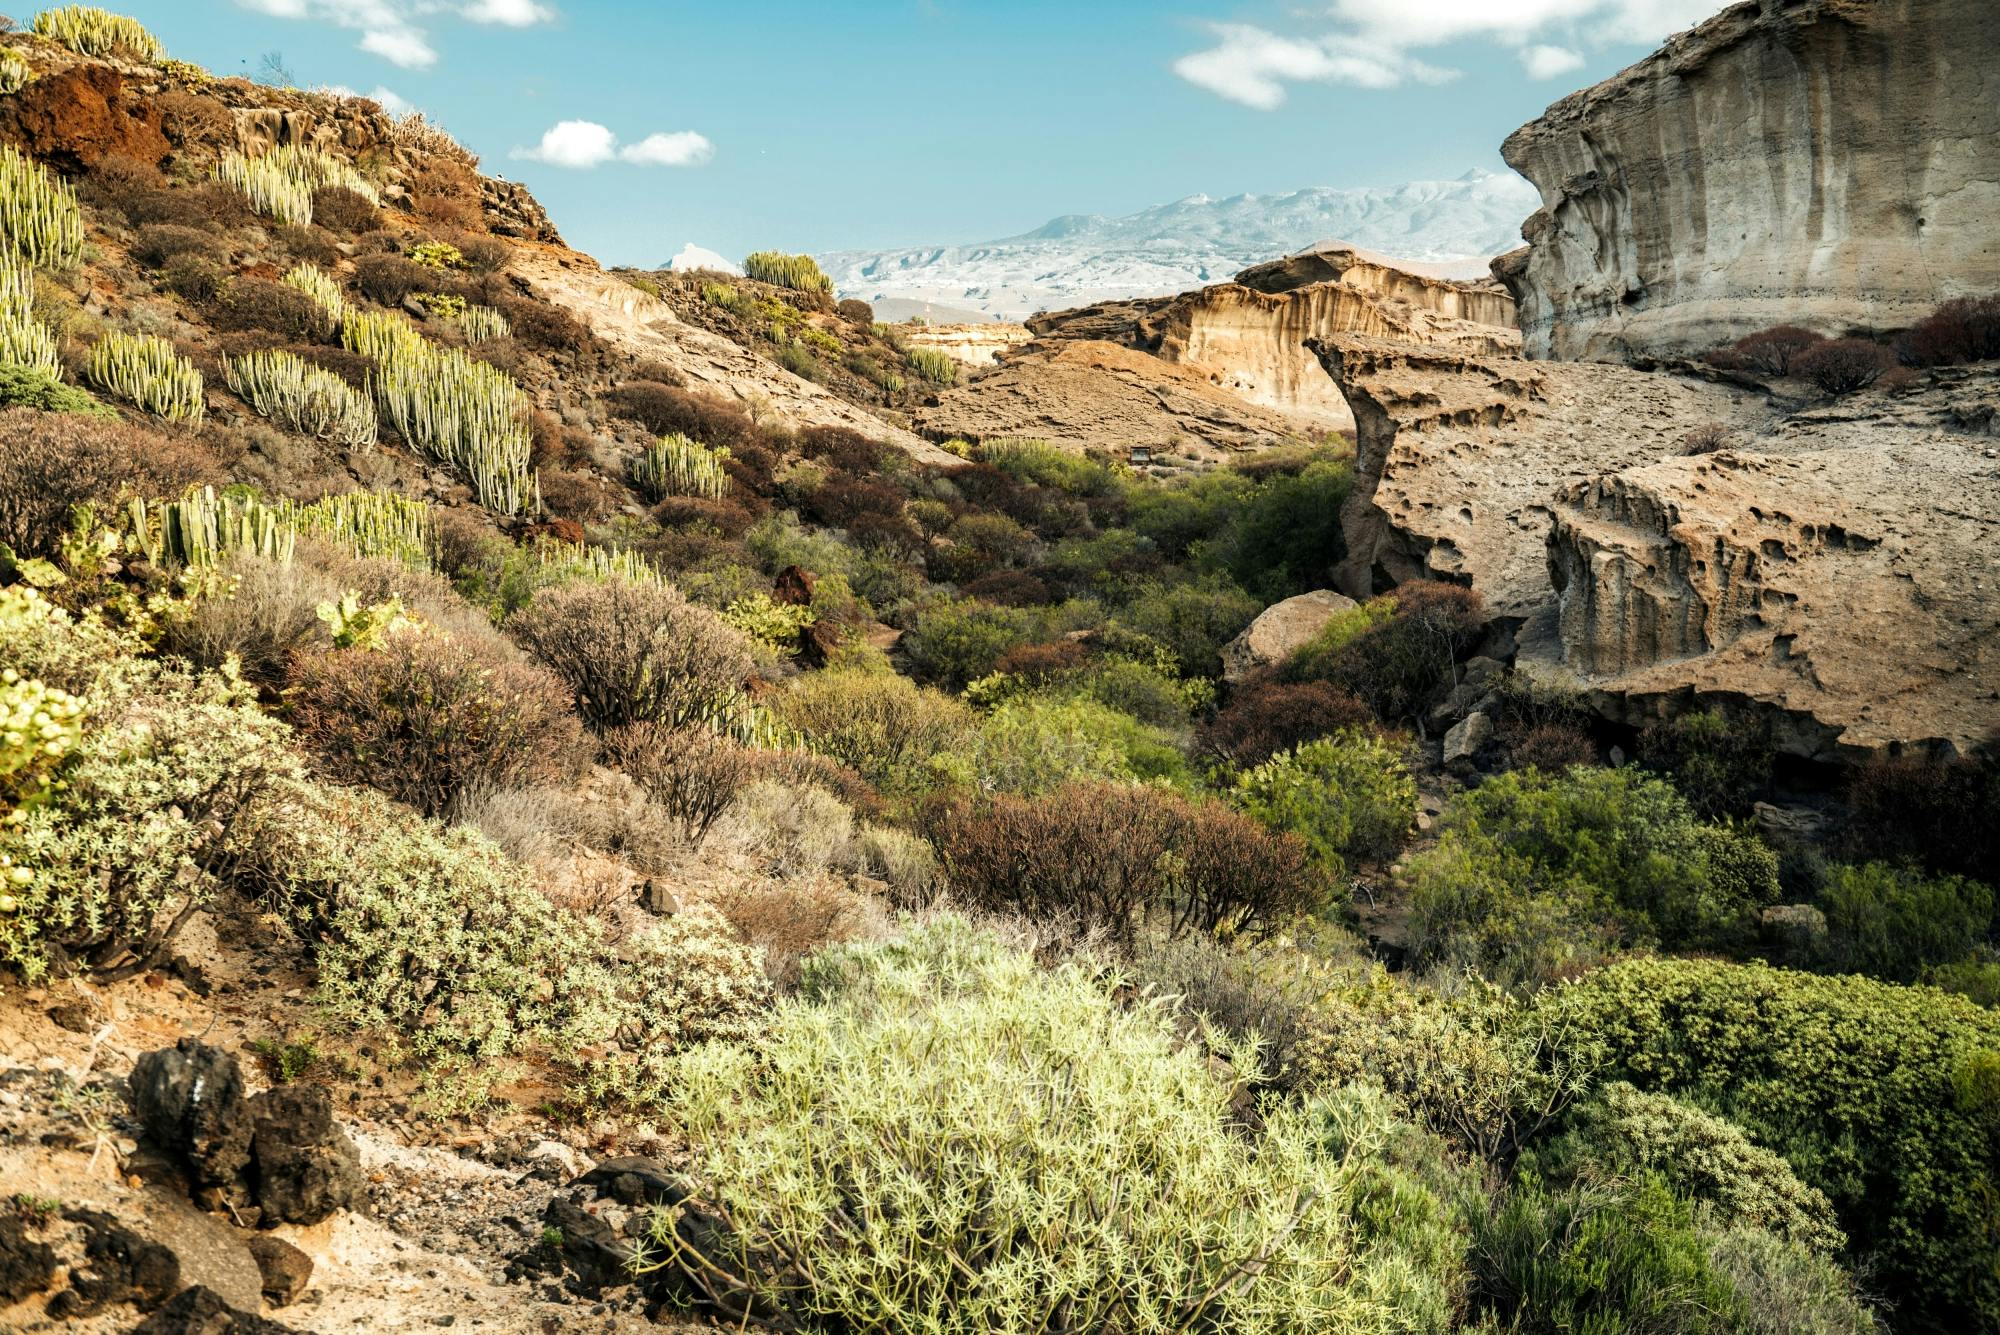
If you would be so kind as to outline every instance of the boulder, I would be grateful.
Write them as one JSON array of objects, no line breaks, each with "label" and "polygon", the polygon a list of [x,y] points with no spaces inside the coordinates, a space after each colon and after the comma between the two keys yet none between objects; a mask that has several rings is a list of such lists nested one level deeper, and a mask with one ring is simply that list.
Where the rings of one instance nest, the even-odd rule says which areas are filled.
[{"label": "boulder", "polygon": [[1482,712],[1474,712],[1451,728],[1444,738],[1443,763],[1449,766],[1464,766],[1474,762],[1480,750],[1493,738],[1494,730],[1489,716]]},{"label": "boulder", "polygon": [[1257,618],[1222,650],[1225,680],[1235,684],[1259,671],[1281,666],[1291,655],[1310,641],[1332,618],[1357,606],[1353,598],[1328,590],[1319,590],[1292,597],[1266,608]]},{"label": "boulder", "polygon": [[298,1298],[310,1281],[314,1266],[312,1258],[300,1248],[272,1234],[262,1233],[249,1237],[247,1244],[260,1272],[262,1296],[275,1307],[287,1306]]},{"label": "boulder", "polygon": [[0,1214],[0,1303],[12,1303],[49,1288],[54,1282],[56,1263],[54,1251],[48,1245],[29,1236],[26,1222],[18,1213]]},{"label": "boulder", "polygon": [[304,1335],[294,1328],[233,1307],[216,1292],[201,1286],[194,1286],[185,1290],[132,1329],[131,1335]]}]

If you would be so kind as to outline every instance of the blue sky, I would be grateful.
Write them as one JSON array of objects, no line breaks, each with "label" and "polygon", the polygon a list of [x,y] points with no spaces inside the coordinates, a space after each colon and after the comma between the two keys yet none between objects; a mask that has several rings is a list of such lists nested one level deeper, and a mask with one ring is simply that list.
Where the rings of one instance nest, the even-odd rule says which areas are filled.
[{"label": "blue sky", "polygon": [[611,263],[661,264],[689,240],[736,258],[752,249],[822,250],[979,241],[1025,231],[1063,212],[1125,213],[1199,192],[1219,196],[1454,177],[1473,167],[1500,169],[1499,141],[1553,100],[1637,60],[1667,35],[1721,7],[1721,0],[1321,0],[1317,5],[1254,0],[396,0],[112,0],[110,7],[142,19],[176,55],[223,73],[257,74],[264,53],[277,52],[300,84],[387,92],[426,111],[482,157],[485,169],[529,184],[571,244]]}]

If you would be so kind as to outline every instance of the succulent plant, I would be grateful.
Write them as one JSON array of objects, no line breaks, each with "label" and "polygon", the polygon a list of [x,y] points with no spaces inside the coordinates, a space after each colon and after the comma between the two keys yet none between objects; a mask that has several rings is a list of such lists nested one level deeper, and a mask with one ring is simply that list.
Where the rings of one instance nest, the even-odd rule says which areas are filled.
[{"label": "succulent plant", "polygon": [[262,414],[292,430],[351,449],[365,449],[375,444],[377,432],[375,408],[366,393],[356,391],[338,376],[308,364],[295,354],[274,348],[223,360],[227,386]]},{"label": "succulent plant", "polygon": [[379,191],[342,158],[318,149],[293,145],[279,145],[253,158],[235,150],[226,150],[216,168],[215,178],[242,192],[254,210],[287,225],[304,225],[312,222],[312,193],[320,187],[335,186],[346,188],[379,205]]},{"label": "succulent plant", "polygon": [[727,449],[712,450],[680,432],[660,438],[632,461],[631,471],[634,482],[654,501],[670,496],[691,496],[719,499],[727,495],[731,479],[723,465],[730,455]]},{"label": "succulent plant", "polygon": [[164,54],[164,47],[139,21],[92,6],[70,5],[41,12],[33,22],[32,31],[81,54],[95,57],[122,59],[143,63],[156,63]]},{"label": "succulent plant", "polygon": [[233,555],[254,555],[289,563],[298,535],[287,504],[271,505],[254,498],[219,494],[211,487],[201,487],[176,500],[151,502],[135,497],[126,507],[126,540],[154,564],[165,567],[206,567]]},{"label": "succulent plant", "polygon": [[203,380],[196,368],[163,338],[113,333],[101,339],[91,353],[86,374],[94,385],[170,422],[200,423],[205,411]]},{"label": "succulent plant", "polygon": [[333,543],[359,557],[386,557],[425,571],[435,567],[437,540],[435,517],[429,505],[396,492],[356,492],[329,496],[291,511],[291,520],[298,533]]},{"label": "succulent plant", "polygon": [[19,91],[36,78],[33,68],[17,54],[8,50],[0,50],[0,95],[12,94]]},{"label": "succulent plant", "polygon": [[508,337],[512,332],[510,323],[502,312],[490,306],[473,305],[466,308],[455,322],[468,342],[477,343],[491,339]]},{"label": "succulent plant", "polygon": [[22,266],[0,263],[0,365],[16,367],[32,372],[49,380],[61,380],[64,369],[53,334],[36,317],[34,311],[34,279],[31,271]]},{"label": "succulent plant", "polygon": [[959,372],[958,363],[948,354],[935,348],[913,347],[908,350],[907,363],[923,380],[940,385],[956,384]]},{"label": "succulent plant", "polygon": [[810,255],[790,255],[776,251],[761,251],[749,255],[744,262],[744,273],[749,278],[794,290],[813,293],[832,291],[832,282]]},{"label": "succulent plant", "polygon": [[81,261],[84,238],[82,218],[73,189],[11,145],[0,145],[0,258],[17,258],[35,266],[62,269],[72,268]]},{"label": "succulent plant", "polygon": [[310,297],[324,310],[334,326],[340,325],[348,317],[348,306],[343,289],[337,279],[312,263],[306,262],[297,265],[285,274],[281,281]]}]

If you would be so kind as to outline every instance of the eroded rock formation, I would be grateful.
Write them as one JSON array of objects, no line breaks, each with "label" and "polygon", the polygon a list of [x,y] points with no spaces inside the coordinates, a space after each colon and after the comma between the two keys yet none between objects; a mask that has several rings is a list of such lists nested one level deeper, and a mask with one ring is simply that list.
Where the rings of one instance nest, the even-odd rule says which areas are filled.
[{"label": "eroded rock formation", "polygon": [[1031,342],[1034,336],[1025,325],[997,322],[899,327],[898,334],[908,346],[936,349],[969,366],[984,367],[1003,360],[1007,354]]},{"label": "eroded rock formation", "polygon": [[2000,291],[2000,8],[1989,0],[1755,0],[1732,7],[1609,80],[1575,93],[1506,139],[1502,156],[1541,189],[1544,205],[1523,224],[1528,247],[1495,261],[1494,272],[1516,296],[1528,356],[1539,358],[1653,357],[1698,351],[1773,324],[1798,322],[1829,333],[1906,327],[1947,296]]}]

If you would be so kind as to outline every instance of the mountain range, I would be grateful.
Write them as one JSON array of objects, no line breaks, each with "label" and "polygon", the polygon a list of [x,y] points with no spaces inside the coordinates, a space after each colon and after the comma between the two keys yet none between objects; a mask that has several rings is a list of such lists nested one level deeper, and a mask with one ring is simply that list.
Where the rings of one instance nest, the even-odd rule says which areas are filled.
[{"label": "mountain range", "polygon": [[1227,280],[1245,267],[1336,240],[1453,276],[1484,276],[1488,257],[1518,246],[1521,221],[1541,203],[1535,187],[1517,175],[1475,170],[1455,180],[1413,182],[1391,187],[1313,188],[1277,195],[1242,194],[1220,199],[1200,194],[1117,218],[1094,214],[1064,215],[1024,234],[976,244],[828,252],[817,257],[843,297],[933,305],[1005,320],[1104,300],[1169,294]]}]

